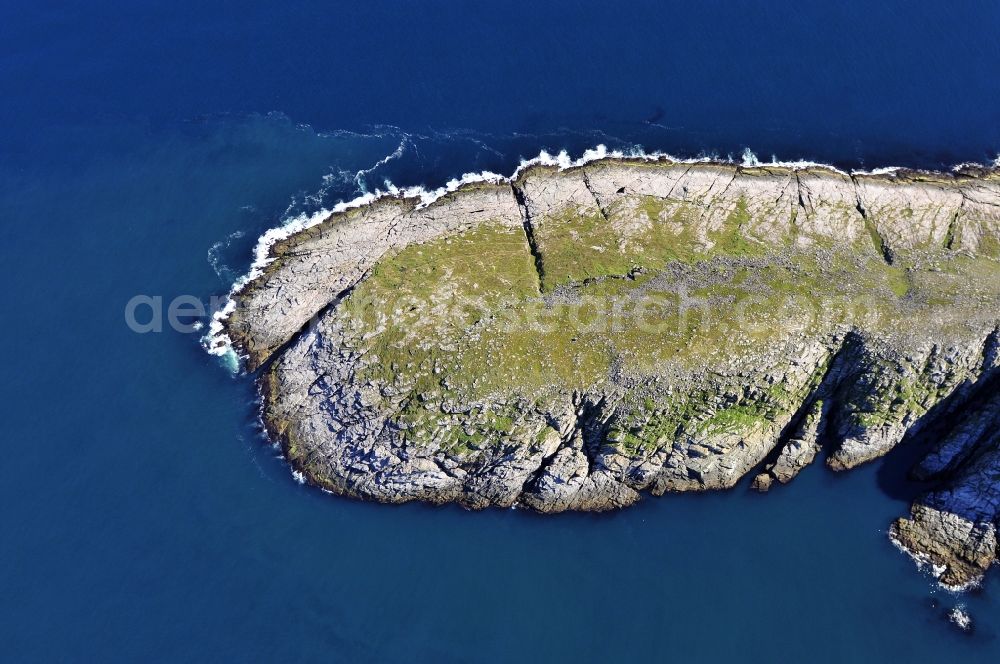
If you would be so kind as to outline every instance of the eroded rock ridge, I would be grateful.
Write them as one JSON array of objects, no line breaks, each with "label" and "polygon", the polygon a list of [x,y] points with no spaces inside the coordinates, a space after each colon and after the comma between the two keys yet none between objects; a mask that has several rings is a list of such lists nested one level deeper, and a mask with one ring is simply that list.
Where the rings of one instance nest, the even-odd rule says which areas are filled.
[{"label": "eroded rock ridge", "polygon": [[270,264],[238,293],[224,330],[261,382],[265,425],[308,481],[339,494],[387,502],[457,502],[472,508],[521,505],[543,512],[615,509],[665,492],[730,488],[749,473],[760,491],[785,483],[818,458],[836,472],[876,459],[904,442],[927,451],[912,473],[930,489],[889,531],[894,540],[955,587],[974,583],[997,558],[1000,483],[1000,173],[968,166],[949,173],[846,174],[831,169],[607,159],[572,168],[530,167],[509,182],[469,184],[425,206],[417,200],[391,196],[333,216],[275,245]]}]

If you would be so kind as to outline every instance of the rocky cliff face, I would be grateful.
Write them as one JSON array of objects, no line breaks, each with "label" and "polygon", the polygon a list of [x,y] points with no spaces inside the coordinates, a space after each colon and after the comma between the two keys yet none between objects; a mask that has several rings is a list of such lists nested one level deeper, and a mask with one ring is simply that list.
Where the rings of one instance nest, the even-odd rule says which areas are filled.
[{"label": "rocky cliff face", "polygon": [[730,488],[751,472],[758,490],[789,481],[817,457],[838,472],[880,457],[904,441],[928,449],[914,474],[938,485],[891,528],[892,539],[957,587],[977,580],[996,557],[1000,493],[1000,175],[972,167],[949,173],[844,174],[830,169],[606,159],[563,170],[542,166],[528,168],[510,182],[472,184],[428,204],[392,197],[339,214],[272,247],[272,262],[238,294],[225,331],[261,381],[265,424],[307,479],[335,493],[381,501],[458,502],[471,508],[522,505],[544,512],[614,509],[665,492]]}]

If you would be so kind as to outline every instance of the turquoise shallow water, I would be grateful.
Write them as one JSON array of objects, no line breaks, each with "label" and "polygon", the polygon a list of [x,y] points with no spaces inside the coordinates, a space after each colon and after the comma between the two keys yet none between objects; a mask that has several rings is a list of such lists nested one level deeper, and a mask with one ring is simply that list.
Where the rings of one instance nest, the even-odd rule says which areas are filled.
[{"label": "turquoise shallow water", "polygon": [[[691,157],[702,152],[817,159],[845,166],[938,166],[994,159],[1000,147],[1000,43],[994,37],[1000,14],[994,3],[966,3],[943,12],[928,3],[841,3],[826,9],[791,3],[638,3],[626,10],[597,2],[538,5],[529,19],[491,4],[307,3],[281,8],[250,4],[133,2],[127,8],[63,2],[0,5],[0,257],[4,266],[0,419],[7,453],[0,467],[0,650],[5,660],[137,660],[509,661],[514,659],[757,661],[996,661],[1000,651],[1000,582],[991,575],[982,591],[958,597],[939,590],[885,539],[885,526],[906,511],[913,488],[899,482],[899,458],[838,477],[818,466],[764,497],[746,490],[648,500],[624,513],[543,517],[516,511],[371,505],[333,498],[296,483],[259,431],[252,380],[232,375],[188,333],[135,334],[125,324],[125,305],[135,295],[208,298],[223,293],[248,266],[255,237],[283,220],[383,184],[436,186],[466,171],[508,172],[541,149],[644,146]],[[944,615],[961,602],[977,622],[971,636],[953,629]]]}]

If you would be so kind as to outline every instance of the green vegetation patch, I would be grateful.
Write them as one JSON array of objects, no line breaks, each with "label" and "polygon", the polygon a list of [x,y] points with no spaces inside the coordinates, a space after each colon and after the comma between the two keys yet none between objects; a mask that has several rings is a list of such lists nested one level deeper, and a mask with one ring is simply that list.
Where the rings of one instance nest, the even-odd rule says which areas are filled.
[{"label": "green vegetation patch", "polygon": [[620,245],[620,236],[599,211],[584,211],[577,207],[569,207],[559,213],[535,221],[534,235],[542,256],[543,272],[543,289],[550,290],[568,283],[602,276],[627,274],[634,264]]},{"label": "green vegetation patch", "polygon": [[[343,349],[355,358],[356,382],[369,385],[396,413],[400,429],[408,439],[465,454],[506,439],[532,440],[548,434],[521,416],[526,404],[543,404],[555,394],[596,393],[609,383],[648,384],[671,367],[692,373],[724,365],[734,359],[759,357],[787,341],[823,335],[847,325],[872,331],[905,329],[941,318],[957,296],[997,302],[1000,297],[1000,264],[944,251],[934,257],[901,255],[891,267],[873,252],[856,247],[796,249],[782,245],[770,250],[743,235],[750,220],[745,205],[736,208],[705,249],[685,226],[678,210],[644,199],[640,223],[628,235],[603,217],[570,213],[543,221],[535,232],[546,278],[543,290],[523,229],[487,224],[453,237],[411,246],[382,261],[336,311]],[[708,395],[685,395],[665,402],[654,392],[616,425],[611,441],[625,450],[658,446],[684,432],[746,432],[796,407],[811,386],[778,384],[765,393],[746,395],[721,407]],[[902,394],[887,396],[887,404],[901,399],[906,407],[926,400],[916,384]]]}]

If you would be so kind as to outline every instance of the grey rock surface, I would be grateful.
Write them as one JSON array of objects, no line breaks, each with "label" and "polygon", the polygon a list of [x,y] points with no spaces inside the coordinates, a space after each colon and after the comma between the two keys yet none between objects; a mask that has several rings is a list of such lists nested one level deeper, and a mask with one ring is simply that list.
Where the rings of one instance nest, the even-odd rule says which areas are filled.
[{"label": "grey rock surface", "polygon": [[[750,473],[759,491],[788,482],[820,456],[830,470],[846,470],[883,456],[905,440],[928,445],[929,452],[914,473],[939,484],[891,527],[892,540],[935,568],[948,585],[972,584],[995,560],[1000,501],[1000,401],[995,397],[1000,370],[1000,287],[993,267],[1000,259],[1000,175],[970,166],[952,173],[843,174],[832,169],[607,159],[564,170],[544,166],[528,168],[511,183],[469,185],[423,207],[414,199],[388,197],[332,217],[273,246],[271,263],[238,293],[224,329],[250,370],[259,370],[265,425],[307,480],[337,494],[386,502],[456,502],[470,508],[521,506],[543,512],[622,509],[649,494],[731,488]],[[743,297],[803,296],[798,278],[809,278],[846,302],[875,303],[862,311],[841,311],[825,300],[807,317],[804,309],[759,310],[753,334],[740,329],[711,341],[689,339],[684,361],[664,360],[638,371],[629,361],[649,348],[620,353],[597,379],[572,388],[555,378],[530,390],[507,384],[482,393],[452,387],[453,359],[484,347],[490,314],[452,332],[440,327],[404,342],[429,353],[424,375],[392,367],[370,339],[382,329],[358,331],[345,311],[359,285],[404,249],[441,242],[483,229],[516,239],[511,259],[530,266],[532,289],[545,308],[579,300],[586,288],[613,288],[615,283],[681,299],[695,292],[733,312]],[[499,354],[481,369],[487,373],[506,360]],[[764,283],[761,276],[776,270],[788,276]],[[855,279],[878,272],[879,282]]]}]

